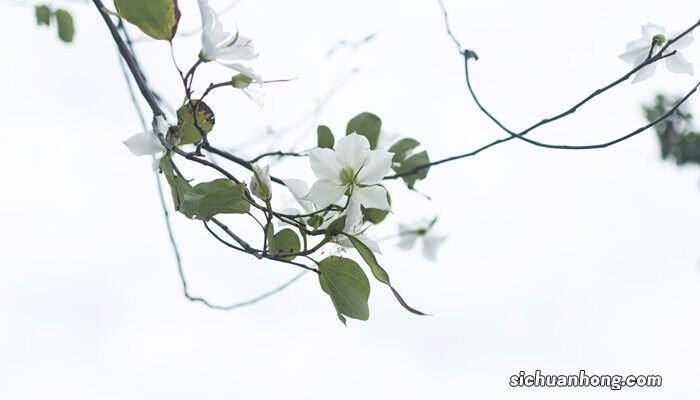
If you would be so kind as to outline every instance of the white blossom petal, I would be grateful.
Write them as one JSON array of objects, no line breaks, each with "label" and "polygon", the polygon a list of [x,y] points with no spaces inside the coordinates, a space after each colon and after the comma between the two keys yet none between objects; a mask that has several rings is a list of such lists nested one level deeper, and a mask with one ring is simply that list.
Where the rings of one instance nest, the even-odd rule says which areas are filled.
[{"label": "white blossom petal", "polygon": [[436,261],[437,255],[437,251],[441,244],[448,238],[445,236],[427,234],[423,238],[423,256],[430,261]]},{"label": "white blossom petal", "polygon": [[201,55],[205,60],[210,61],[216,59],[216,43],[221,40],[224,35],[222,24],[218,21],[218,17],[213,9],[212,9],[207,0],[199,0],[198,3],[200,10],[202,25],[202,48]]},{"label": "white blossom petal", "polygon": [[377,150],[370,152],[364,165],[358,174],[357,179],[359,183],[366,185],[373,185],[379,183],[390,171],[394,154],[390,152]]},{"label": "white blossom petal", "polygon": [[647,66],[646,66],[637,72],[634,79],[633,79],[632,83],[635,83],[643,81],[654,75],[657,65],[657,63],[654,63]]},{"label": "white blossom petal", "polygon": [[413,232],[404,230],[400,230],[400,239],[396,246],[404,250],[409,250],[413,248],[417,240],[418,235]]},{"label": "white blossom petal", "polygon": [[153,156],[152,157],[152,163],[151,167],[153,171],[158,171],[160,167],[160,162],[162,157],[160,157],[155,155]]},{"label": "white blossom petal", "polygon": [[286,186],[296,200],[302,207],[306,213],[310,213],[315,211],[314,204],[310,201],[305,199],[309,193],[309,189],[306,183],[299,179],[292,178],[290,179],[284,179],[283,181]]},{"label": "white blossom petal", "polygon": [[317,178],[330,181],[337,184],[341,184],[340,175],[342,168],[340,164],[338,164],[335,151],[330,149],[322,148],[316,148],[309,151],[310,160],[310,164],[313,171]]},{"label": "white blossom petal", "polygon": [[[280,211],[281,214],[290,215],[292,216],[301,214],[299,210],[295,208],[289,207],[291,208],[286,208]],[[277,224],[279,226],[290,226],[292,225],[288,223],[283,220],[280,219]]]},{"label": "white blossom petal", "polygon": [[283,179],[284,184],[296,199],[304,198],[308,195],[309,191],[308,185],[302,180],[294,178],[288,179]]},{"label": "white blossom petal", "polygon": [[649,53],[650,43],[642,47],[630,49],[627,50],[618,57],[626,62],[634,65],[635,67],[645,60]]},{"label": "white blossom petal", "polygon": [[341,199],[346,190],[345,186],[336,183],[328,180],[321,179],[315,182],[309,192],[307,199],[315,204],[318,209],[322,209],[325,208]]},{"label": "white blossom petal", "polygon": [[353,199],[366,208],[374,208],[382,210],[391,210],[388,202],[386,189],[380,186],[370,186],[368,187],[354,187],[351,199]]},{"label": "white blossom petal", "polygon": [[[378,244],[367,236],[363,234],[356,235],[352,235],[370,249],[374,253],[378,254],[382,254]],[[355,248],[350,240],[344,235],[339,237],[337,241],[338,244],[347,249]]]},{"label": "white blossom petal", "polygon": [[354,232],[361,223],[362,219],[361,205],[357,197],[352,195],[343,214],[346,215],[346,220],[344,228],[344,231],[349,232]]},{"label": "white blossom petal", "polygon": [[662,26],[656,24],[650,23],[648,23],[641,26],[641,28],[642,36],[650,39],[654,36],[658,34],[666,35],[666,29]]},{"label": "white blossom petal", "polygon": [[[676,50],[685,48],[689,46],[694,40],[693,32],[689,32],[689,33],[685,35],[668,47],[667,51],[670,52]],[[680,32],[675,32],[668,37],[668,39],[672,39],[680,35],[683,31],[678,31]]]},{"label": "white blossom petal", "polygon": [[222,48],[217,51],[217,58],[227,60],[251,60],[257,58],[258,54],[255,53],[255,49],[251,39],[239,35],[233,44]]},{"label": "white blossom petal", "polygon": [[370,152],[370,144],[366,137],[353,133],[339,139],[335,144],[335,153],[337,157],[338,163],[342,168],[351,168],[356,174],[365,163]]},{"label": "white blossom petal", "polygon": [[245,75],[253,80],[253,81],[261,84],[262,80],[261,76],[255,73],[252,68],[247,67],[239,63],[232,63],[218,62],[222,65],[239,72]]},{"label": "white blossom petal", "polygon": [[155,124],[154,128],[156,133],[160,134],[165,135],[167,134],[170,126],[162,115],[157,115],[155,118]]},{"label": "white blossom petal", "polygon": [[672,56],[668,57],[664,59],[665,65],[669,71],[676,73],[683,73],[693,75],[693,66],[681,53],[677,53]]},{"label": "white blossom petal", "polygon": [[151,132],[143,132],[132,136],[124,141],[123,142],[135,156],[154,155],[165,151],[165,148],[160,142],[158,138]]}]

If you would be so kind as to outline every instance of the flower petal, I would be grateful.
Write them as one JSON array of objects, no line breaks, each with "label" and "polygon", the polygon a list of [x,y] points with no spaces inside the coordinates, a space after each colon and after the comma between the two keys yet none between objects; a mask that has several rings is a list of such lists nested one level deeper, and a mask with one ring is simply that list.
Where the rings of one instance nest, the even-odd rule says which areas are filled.
[{"label": "flower petal", "polygon": [[309,189],[306,183],[299,179],[293,178],[288,179],[282,179],[285,185],[296,199],[300,199],[305,197],[309,194]]},{"label": "flower petal", "polygon": [[350,199],[347,205],[346,209],[343,213],[346,217],[345,225],[343,230],[346,232],[353,233],[359,230],[358,228],[362,221],[362,214],[360,204],[357,197],[354,194]]},{"label": "flower petal", "polygon": [[296,179],[295,178],[282,180],[291,193],[292,195],[302,207],[306,213],[312,213],[315,209],[314,204],[310,201],[305,199],[309,193],[309,189],[306,183],[300,179]]},{"label": "flower petal", "polygon": [[633,79],[632,83],[635,83],[643,81],[654,75],[657,65],[657,63],[654,63],[647,66],[646,66],[637,72],[634,79]]},{"label": "flower petal", "polygon": [[158,156],[154,155],[153,157],[152,155],[152,164],[151,166],[153,171],[158,171],[160,167],[160,163],[162,156]]},{"label": "flower petal", "polygon": [[341,184],[340,178],[341,168],[337,161],[336,155],[334,150],[323,148],[316,148],[309,151],[310,160],[310,164],[313,171],[317,178],[330,181],[337,184]]},{"label": "flower petal", "polygon": [[159,153],[165,151],[164,147],[156,136],[151,132],[143,132],[132,136],[124,141],[123,142],[135,156],[150,155],[154,155]]},{"label": "flower petal", "polygon": [[677,53],[672,56],[668,57],[664,60],[665,65],[669,71],[676,73],[683,73],[693,75],[693,66],[681,53]]},{"label": "flower petal", "polygon": [[656,24],[648,23],[646,24],[641,26],[641,30],[643,38],[647,38],[651,39],[654,36],[658,34],[666,35],[666,29],[662,26]]},{"label": "flower petal", "polygon": [[354,187],[351,199],[353,199],[366,208],[374,208],[382,210],[391,210],[388,202],[386,189],[380,186],[370,186],[368,187]]},{"label": "flower petal", "polygon": [[[378,254],[382,254],[378,244],[367,236],[363,234],[354,235],[358,240],[364,244],[374,253]],[[350,240],[346,236],[342,235],[337,240],[338,244],[347,249],[355,248]]]},{"label": "flower petal", "polygon": [[258,54],[255,53],[255,49],[251,39],[239,35],[235,40],[235,42],[227,47],[221,48],[217,51],[217,58],[228,60],[251,60],[257,58]]},{"label": "flower petal", "polygon": [[[619,55],[619,58],[628,63],[634,64],[635,67],[645,60],[649,53],[650,46],[650,42],[645,45],[641,47],[629,48],[623,53]],[[627,46],[629,47],[629,42]]]},{"label": "flower petal", "polygon": [[220,64],[239,72],[247,76],[253,80],[253,81],[258,83],[262,83],[262,79],[260,75],[254,73],[253,69],[245,66],[239,63],[227,63],[218,61]]},{"label": "flower petal", "polygon": [[[408,231],[400,230],[400,239],[396,246],[404,250],[410,250],[414,246],[417,239],[418,235],[412,232]],[[401,234],[405,231],[406,233]]]},{"label": "flower petal", "polygon": [[214,36],[219,36],[223,33],[223,29],[214,10],[212,9],[207,0],[199,0],[198,3],[200,10],[202,25],[202,35],[201,39],[202,43],[202,47],[201,56],[207,61],[213,61],[216,57],[216,46],[218,39]]},{"label": "flower petal", "polygon": [[[281,215],[282,214],[294,216],[295,215],[299,215],[301,214],[299,210],[295,208],[286,208],[280,211]],[[277,226],[290,226],[292,225],[288,223],[283,220],[280,219],[277,224]]]},{"label": "flower petal", "polygon": [[423,237],[423,256],[430,261],[436,261],[437,255],[437,250],[441,245],[447,238],[446,236],[442,236],[428,234]]},{"label": "flower petal", "polygon": [[320,209],[325,208],[341,199],[346,190],[346,187],[331,181],[322,179],[315,182],[306,198],[315,204]]},{"label": "flower petal", "polygon": [[155,118],[155,124],[154,129],[155,132],[160,134],[165,135],[167,134],[170,126],[162,115],[157,115]]},{"label": "flower petal", "polygon": [[[679,39],[670,46],[667,50],[668,53],[674,50],[682,49],[688,47],[692,43],[694,39],[693,32],[690,32]],[[676,37],[683,33],[681,30],[670,35],[669,40]]]},{"label": "flower petal", "polygon": [[343,168],[350,167],[356,174],[365,163],[370,152],[370,144],[366,137],[353,133],[341,138],[335,143],[335,150],[339,165]]},{"label": "flower petal", "polygon": [[386,151],[377,150],[370,152],[364,165],[358,174],[357,179],[360,184],[369,185],[373,185],[379,183],[390,171],[394,154]]}]

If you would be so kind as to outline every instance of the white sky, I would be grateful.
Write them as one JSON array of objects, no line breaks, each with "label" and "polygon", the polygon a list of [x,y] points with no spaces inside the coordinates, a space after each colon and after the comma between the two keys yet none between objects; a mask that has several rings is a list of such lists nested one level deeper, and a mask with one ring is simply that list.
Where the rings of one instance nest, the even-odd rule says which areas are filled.
[{"label": "white sky", "polygon": [[[119,141],[140,130],[104,24],[91,6],[67,3],[77,22],[76,42],[69,47],[58,42],[53,31],[36,28],[30,7],[3,7],[0,39],[4,149],[0,162],[4,186],[0,207],[5,211],[0,233],[0,399],[276,399],[439,398],[626,399],[697,398],[699,373],[700,217],[697,168],[680,169],[659,159],[657,139],[651,131],[609,149],[585,152],[560,152],[512,142],[472,158],[435,168],[417,188],[433,197],[432,203],[393,182],[394,215],[376,235],[393,233],[396,221],[440,214],[437,230],[450,236],[434,265],[385,241],[381,261],[410,304],[435,315],[421,318],[403,311],[383,285],[373,284],[368,323],[351,321],[346,329],[337,320],[329,300],[310,274],[284,293],[252,307],[230,312],[215,312],[184,300],[165,232],[148,159],[135,159]],[[261,111],[242,96],[213,95],[210,103],[218,118],[212,139],[229,147],[258,136],[267,125],[279,127],[298,118],[340,76],[355,67],[361,70],[338,91],[318,119],[339,133],[350,117],[366,109],[382,116],[386,131],[418,138],[434,159],[467,151],[503,135],[475,108],[465,89],[462,64],[446,34],[437,2],[242,1],[224,20],[255,39],[261,56],[256,68],[268,79],[299,77],[295,82],[267,87],[267,105]],[[473,82],[484,103],[512,127],[521,128],[558,111],[625,72],[628,66],[617,58],[627,41],[638,38],[640,24],[653,21],[678,30],[691,25],[700,14],[695,1],[560,2],[468,1],[446,0],[457,37],[482,57],[473,67]],[[199,224],[177,215],[174,219],[192,292],[223,304],[245,299],[293,277],[297,270],[233,253],[212,240]],[[532,135],[544,141],[581,144],[606,140],[632,130],[644,122],[639,106],[658,90],[676,93],[693,86],[696,78],[661,72],[645,83],[623,85],[570,118]],[[605,389],[529,389],[508,387],[510,375],[537,369],[554,374],[661,374],[663,388]],[[174,104],[182,98],[165,44],[145,42],[138,50],[153,84]],[[353,55],[343,51],[330,61],[325,54],[339,39],[355,40],[372,33],[378,38]],[[257,147],[283,146],[302,138],[300,148],[313,146],[315,129],[306,126],[284,138]],[[312,177],[306,159],[272,166],[281,177]],[[179,63],[189,65],[198,52],[198,37],[175,42]],[[207,65],[199,76],[199,86],[228,78],[227,69]],[[189,30],[199,24],[193,1],[182,1],[182,29]],[[695,42],[684,54],[698,65],[700,46]]]}]

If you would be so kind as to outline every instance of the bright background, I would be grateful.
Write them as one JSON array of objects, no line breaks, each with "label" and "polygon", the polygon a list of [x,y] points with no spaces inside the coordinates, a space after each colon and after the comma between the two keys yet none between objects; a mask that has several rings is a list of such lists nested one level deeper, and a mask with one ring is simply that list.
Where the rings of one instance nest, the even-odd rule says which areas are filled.
[{"label": "bright background", "polygon": [[[132,156],[120,141],[140,130],[106,28],[91,4],[55,3],[73,11],[78,29],[74,45],[59,44],[53,29],[36,28],[31,6],[2,7],[0,36],[4,149],[0,157],[3,185],[0,203],[0,397],[4,399],[347,399],[370,398],[688,399],[699,397],[700,212],[697,168],[680,169],[660,160],[657,139],[651,131],[609,149],[581,152],[548,150],[513,141],[472,158],[434,168],[418,188],[434,198],[430,202],[392,182],[395,215],[375,232],[378,237],[395,232],[396,221],[439,215],[438,232],[450,235],[435,264],[422,259],[418,250],[403,252],[385,240],[381,261],[410,303],[435,315],[421,318],[403,311],[383,285],[373,284],[370,321],[340,324],[315,278],[309,274],[288,290],[253,307],[220,313],[184,300],[166,234],[149,160]],[[222,19],[255,39],[261,56],[255,67],[267,79],[298,77],[294,82],[266,86],[266,106],[260,109],[239,93],[217,93],[210,98],[218,119],[212,140],[231,148],[254,139],[255,145],[236,150],[246,156],[271,147],[285,149],[300,138],[299,150],[314,145],[316,123],[328,124],[338,134],[352,115],[369,110],[383,117],[385,131],[418,138],[434,159],[473,149],[503,135],[479,112],[466,94],[462,63],[446,33],[436,1],[243,1]],[[473,66],[473,81],[485,104],[515,130],[561,110],[629,69],[618,57],[627,41],[638,38],[641,23],[652,22],[682,30],[699,18],[696,1],[536,2],[446,0],[456,35],[482,57]],[[220,303],[240,301],[276,286],[297,273],[293,267],[255,260],[220,246],[198,224],[176,214],[174,222],[192,292]],[[641,85],[627,83],[568,118],[532,135],[546,142],[579,144],[609,140],[644,124],[640,106],[660,90],[675,94],[689,89],[697,78],[661,72]],[[664,387],[623,389],[510,388],[509,376],[538,369],[551,374],[661,374]],[[154,86],[173,104],[183,98],[165,43],[143,42],[137,51]],[[268,125],[278,129],[301,118],[354,67],[359,71],[344,81],[317,118],[280,137],[260,138]],[[306,159],[272,165],[276,176],[312,178]],[[175,41],[179,64],[189,67],[200,47],[195,36]],[[229,70],[210,63],[198,74],[198,87],[230,77]],[[328,59],[325,54],[340,40],[355,41],[373,32],[377,38],[354,52],[342,48]],[[181,0],[183,32],[200,24],[195,2]],[[684,54],[698,66],[700,45],[696,42]],[[285,206],[283,188],[275,187],[280,206]]]}]

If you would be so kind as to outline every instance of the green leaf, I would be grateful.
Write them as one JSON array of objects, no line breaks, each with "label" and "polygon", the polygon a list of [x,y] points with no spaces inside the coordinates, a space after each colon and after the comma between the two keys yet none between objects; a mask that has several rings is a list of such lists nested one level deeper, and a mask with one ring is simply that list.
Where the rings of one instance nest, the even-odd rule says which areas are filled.
[{"label": "green leaf", "polygon": [[371,208],[366,208],[363,206],[361,206],[361,210],[365,221],[370,222],[376,225],[382,222],[388,215],[389,211],[379,209]]},{"label": "green leaf", "polygon": [[270,241],[269,248],[269,252],[274,255],[281,256],[288,260],[292,260],[297,256],[284,256],[287,254],[297,253],[300,251],[301,247],[300,241],[298,236],[291,228],[286,228],[275,234]]},{"label": "green leaf", "polygon": [[332,149],[335,142],[331,129],[324,125],[319,125],[317,129],[318,147]]},{"label": "green leaf", "polygon": [[330,222],[326,229],[326,235],[331,237],[339,235],[345,227],[347,216],[343,215]]},{"label": "green leaf", "polygon": [[245,196],[245,184],[237,184],[227,179],[218,179],[213,181],[197,184],[189,191],[184,194],[184,198],[182,202],[182,208],[193,214],[198,219],[207,220],[216,215],[221,214],[235,214],[248,213],[250,209],[250,204]]},{"label": "green leaf", "polygon": [[72,42],[74,37],[75,31],[73,19],[71,15],[68,11],[62,9],[58,9],[55,13],[56,20],[58,25],[58,35],[61,40],[67,43]]},{"label": "green leaf", "polygon": [[368,112],[364,112],[357,115],[349,121],[346,130],[346,136],[354,132],[367,138],[370,144],[371,149],[375,149],[377,145],[382,123],[380,118],[376,115]]},{"label": "green leaf", "polygon": [[116,7],[120,15],[125,19],[139,28],[146,34],[157,40],[165,40],[170,41],[175,36],[180,18],[180,12],[177,0],[115,0]]},{"label": "green leaf", "polygon": [[39,5],[35,7],[35,13],[37,25],[42,26],[40,25],[48,26],[50,25],[51,13],[51,9],[46,5]]},{"label": "green leaf", "polygon": [[175,210],[182,213],[190,219],[194,217],[192,210],[185,209],[183,204],[185,196],[185,194],[191,191],[192,187],[188,181],[175,173],[172,160],[168,157],[163,157],[160,161],[160,168],[164,175],[170,187]]},{"label": "green leaf", "polygon": [[[397,174],[406,173],[421,165],[428,164],[430,161],[426,151],[422,151],[422,152],[415,154],[403,161],[397,166],[392,167]],[[413,189],[416,181],[421,180],[426,178],[430,167],[428,167],[421,169],[416,172],[409,175],[402,176],[409,189]]]},{"label": "green leaf", "polygon": [[307,223],[310,226],[316,229],[320,227],[323,223],[324,222],[324,218],[317,214],[308,218]]},{"label": "green leaf", "polygon": [[414,139],[410,138],[403,138],[390,147],[389,152],[394,153],[393,162],[402,162],[411,152],[414,149],[420,145],[420,143]]},{"label": "green leaf", "polygon": [[358,264],[354,261],[350,259],[335,256],[331,256],[319,262],[319,280],[322,290],[330,296],[340,320],[345,323],[344,316],[360,320],[367,320],[369,316],[368,300],[370,292],[369,280]]},{"label": "green leaf", "polygon": [[[362,211],[364,221],[373,223],[374,225],[381,223],[388,215],[390,211],[373,208],[366,208],[363,206],[361,206],[361,213]],[[387,198],[389,206],[391,204],[391,198],[388,191],[386,191]]]},{"label": "green leaf", "polygon": [[195,121],[193,115],[192,108],[196,106],[197,116],[197,122],[204,132],[207,134],[212,131],[215,121],[215,117],[213,111],[204,101],[192,100],[192,107],[187,103],[180,107],[177,111],[178,121],[178,125],[180,129],[180,140],[179,145],[196,143],[202,140],[200,132],[195,125]]},{"label": "green leaf", "polygon": [[348,234],[344,234],[351,242],[355,248],[364,260],[367,263],[376,279],[390,287],[393,293],[401,305],[407,310],[418,315],[428,315],[411,307],[406,303],[395,288],[391,285],[389,275],[379,264],[374,253],[367,246],[354,236]]}]

